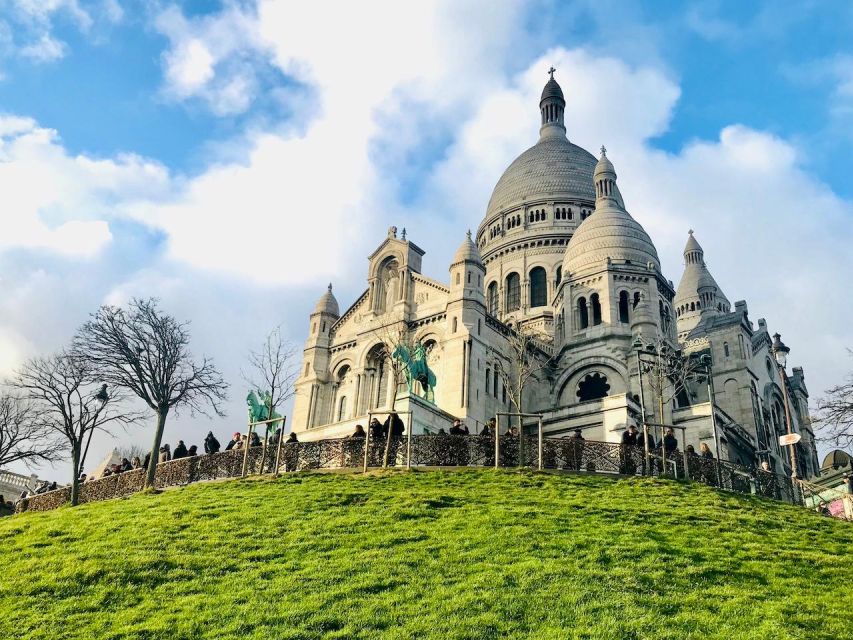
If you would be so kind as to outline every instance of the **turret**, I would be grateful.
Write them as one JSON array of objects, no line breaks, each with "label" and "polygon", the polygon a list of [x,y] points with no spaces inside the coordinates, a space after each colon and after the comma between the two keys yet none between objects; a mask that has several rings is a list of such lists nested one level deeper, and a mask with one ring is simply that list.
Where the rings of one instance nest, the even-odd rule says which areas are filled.
[{"label": "turret", "polygon": [[704,251],[690,230],[684,253],[685,268],[674,301],[679,335],[691,331],[699,324],[703,317],[721,313],[729,313],[731,306],[728,300],[710,273],[704,261]]},{"label": "turret", "polygon": [[457,250],[450,267],[450,302],[460,299],[471,300],[484,305],[483,281],[486,271],[478,249],[473,241],[470,229],[466,234],[466,238]]}]

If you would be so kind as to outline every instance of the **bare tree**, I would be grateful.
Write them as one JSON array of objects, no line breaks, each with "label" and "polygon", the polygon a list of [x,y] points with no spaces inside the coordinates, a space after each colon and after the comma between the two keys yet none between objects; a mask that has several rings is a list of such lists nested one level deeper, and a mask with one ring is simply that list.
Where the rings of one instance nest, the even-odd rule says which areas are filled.
[{"label": "bare tree", "polygon": [[64,438],[69,448],[72,465],[72,482],[71,505],[77,505],[79,493],[79,482],[93,434],[97,431],[109,433],[111,426],[132,424],[140,418],[139,414],[126,411],[121,406],[125,398],[121,391],[107,392],[107,385],[99,383],[90,364],[68,352],[64,351],[46,358],[35,358],[25,362],[9,385],[30,402],[43,427]]},{"label": "bare tree", "polygon": [[194,360],[189,350],[190,337],[187,323],[182,323],[159,309],[157,300],[152,298],[147,300],[133,299],[125,309],[105,305],[80,329],[74,340],[74,352],[90,364],[104,382],[129,391],[140,398],[156,413],[156,427],[146,479],[146,487],[153,486],[159,450],[167,418],[171,410],[186,407],[192,412],[206,413],[209,408],[217,415],[224,416],[221,405],[226,399],[227,385],[211,360],[205,357],[199,362]]},{"label": "bare tree", "polygon": [[130,445],[125,445],[116,449],[116,452],[120,458],[130,461],[137,457],[141,460],[143,460],[146,453],[145,447],[134,444],[128,444]]},{"label": "bare tree", "polygon": [[62,444],[51,430],[39,418],[39,413],[31,402],[19,396],[0,391],[0,468],[15,462],[23,462],[28,465],[39,462],[53,462],[62,456]]},{"label": "bare tree", "polygon": [[268,393],[270,409],[272,413],[295,394],[295,382],[299,375],[298,364],[298,348],[282,337],[280,327],[277,327],[269,333],[260,349],[256,351],[250,351],[248,357],[249,371],[243,373],[243,378],[252,388]]},{"label": "bare tree", "polygon": [[[545,335],[529,325],[520,324],[514,328],[507,325],[502,332],[506,349],[491,347],[489,350],[494,360],[494,374],[499,376],[504,387],[516,412],[520,414],[524,413],[524,392],[529,381],[537,378],[553,365],[553,356],[547,352],[548,347],[545,341]],[[522,417],[518,418],[519,434],[522,427]]]},{"label": "bare tree", "polygon": [[843,384],[837,385],[827,390],[824,397],[820,398],[817,403],[817,415],[814,421],[819,435],[817,439],[823,442],[830,443],[836,447],[853,450],[853,373],[847,377]]}]

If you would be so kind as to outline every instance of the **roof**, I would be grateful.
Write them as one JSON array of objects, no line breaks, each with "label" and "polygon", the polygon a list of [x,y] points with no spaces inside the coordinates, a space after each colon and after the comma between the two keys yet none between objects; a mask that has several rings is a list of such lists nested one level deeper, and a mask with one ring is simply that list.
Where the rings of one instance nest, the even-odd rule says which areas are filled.
[{"label": "roof", "polygon": [[473,241],[471,231],[468,230],[466,237],[458,249],[454,257],[452,264],[456,264],[463,261],[472,262],[483,266],[483,264],[481,255],[476,245]]},{"label": "roof", "polygon": [[540,101],[553,97],[557,97],[561,99],[565,100],[563,92],[560,86],[552,76],[543,89],[541,96]]},{"label": "roof", "polygon": [[320,298],[317,303],[313,312],[314,314],[321,313],[326,313],[337,317],[340,315],[338,302],[332,292],[332,284],[330,283],[327,290]]},{"label": "roof", "polygon": [[847,466],[853,467],[853,459],[849,454],[844,451],[839,449],[835,449],[826,455],[821,466],[821,469],[836,469]]},{"label": "roof", "polygon": [[510,164],[496,184],[487,208],[487,218],[501,211],[520,206],[527,201],[542,199],[562,199],[595,201],[593,174],[597,161],[591,153],[572,143],[563,135],[544,138],[523,153]]}]

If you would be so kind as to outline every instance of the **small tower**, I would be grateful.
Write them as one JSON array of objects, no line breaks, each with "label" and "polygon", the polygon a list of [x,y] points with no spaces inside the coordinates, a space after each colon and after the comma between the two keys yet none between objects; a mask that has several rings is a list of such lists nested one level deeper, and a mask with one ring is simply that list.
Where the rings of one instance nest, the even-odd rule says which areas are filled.
[{"label": "small tower", "polygon": [[566,131],[564,120],[564,114],[566,103],[562,89],[554,78],[555,68],[551,67],[548,72],[551,76],[543,89],[540,100],[541,123],[540,132],[540,139],[553,136],[566,136]]},{"label": "small tower", "polygon": [[684,334],[694,329],[704,317],[730,312],[731,304],[709,271],[704,261],[704,251],[694,236],[692,228],[688,233],[688,239],[683,253],[685,264],[685,270],[679,283],[674,303],[677,320],[678,334]]},{"label": "small tower", "polygon": [[310,316],[310,324],[309,335],[306,345],[304,362],[311,365],[302,373],[305,377],[313,371],[316,375],[324,373],[328,365],[328,349],[330,342],[330,329],[340,316],[338,303],[332,291],[332,284],[330,283],[327,290],[320,298]]},{"label": "small tower", "polygon": [[450,302],[460,299],[471,300],[484,305],[483,281],[485,274],[485,268],[478,249],[472,239],[472,232],[468,230],[465,239],[457,251],[450,267]]}]

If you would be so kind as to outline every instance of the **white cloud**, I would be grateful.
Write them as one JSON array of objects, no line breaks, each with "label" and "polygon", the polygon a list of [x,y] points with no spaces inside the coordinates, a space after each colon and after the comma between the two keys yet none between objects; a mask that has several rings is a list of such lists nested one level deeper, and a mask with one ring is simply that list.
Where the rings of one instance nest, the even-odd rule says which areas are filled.
[{"label": "white cloud", "polygon": [[25,57],[30,58],[38,62],[48,62],[62,58],[66,52],[66,45],[62,42],[56,39],[44,32],[38,40],[20,48],[20,54]]},{"label": "white cloud", "polygon": [[16,247],[47,249],[61,254],[91,257],[112,239],[107,221],[117,213],[114,208],[117,202],[125,202],[144,195],[147,199],[166,188],[169,177],[162,166],[128,155],[106,160],[67,154],[55,131],[38,126],[32,119],[0,115],[0,191],[3,195],[3,233],[0,237],[0,250]]}]

